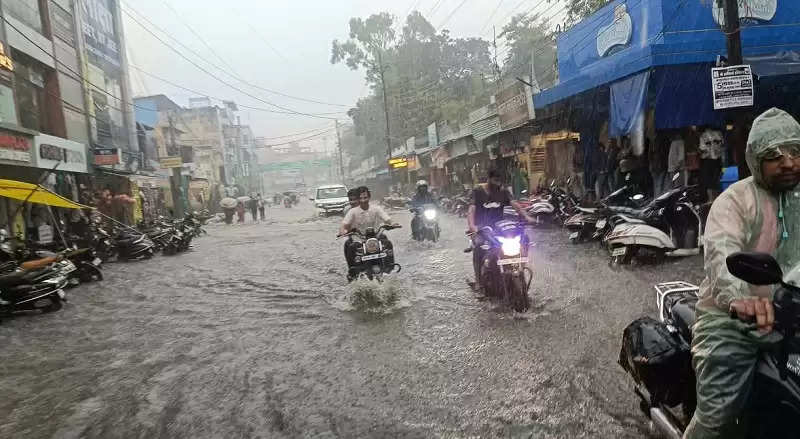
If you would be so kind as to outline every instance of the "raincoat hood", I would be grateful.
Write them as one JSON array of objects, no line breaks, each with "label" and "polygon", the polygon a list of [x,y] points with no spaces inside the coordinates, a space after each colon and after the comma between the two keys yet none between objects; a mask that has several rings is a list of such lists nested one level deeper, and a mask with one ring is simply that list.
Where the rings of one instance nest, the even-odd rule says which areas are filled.
[{"label": "raincoat hood", "polygon": [[766,156],[784,145],[791,144],[800,144],[800,124],[790,115],[785,111],[775,108],[771,108],[755,119],[750,132],[745,153],[746,161],[756,183],[767,190],[761,170],[761,163]]}]

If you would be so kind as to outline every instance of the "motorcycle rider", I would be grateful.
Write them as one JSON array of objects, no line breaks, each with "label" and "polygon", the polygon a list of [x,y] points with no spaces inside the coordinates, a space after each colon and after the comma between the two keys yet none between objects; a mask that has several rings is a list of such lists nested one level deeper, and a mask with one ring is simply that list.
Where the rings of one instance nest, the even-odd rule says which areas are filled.
[{"label": "motorcycle rider", "polygon": [[[363,233],[368,228],[374,228],[376,231],[382,225],[386,225],[398,227],[400,226],[393,222],[387,213],[379,205],[370,205],[371,194],[369,190],[366,186],[362,186],[355,189],[359,199],[359,203],[356,207],[352,207],[345,215],[338,236],[342,236],[353,230],[357,230]],[[351,271],[353,267],[356,250],[356,243],[350,238],[345,243],[344,248],[345,256],[348,266],[348,278],[352,278],[353,274]],[[393,252],[387,251],[393,249],[393,245],[385,235],[381,235],[381,241],[383,246],[390,255],[386,259],[386,263],[390,265],[394,265],[394,257]]]},{"label": "motorcycle rider", "polygon": [[[773,108],[760,115],[754,122],[746,146],[746,162],[753,175],[732,185],[715,200],[709,213],[705,235],[705,280],[701,283],[696,322],[693,328],[692,357],[697,379],[697,409],[684,435],[685,439],[738,438],[744,434],[739,421],[750,393],[759,350],[773,344],[778,336],[772,330],[774,319],[771,288],[752,286],[732,276],[726,268],[726,257],[737,251],[755,251],[774,255],[785,273],[800,261],[800,192],[794,192],[800,180],[800,124],[786,112]],[[743,321],[728,317],[734,311],[740,319],[755,318],[757,331]]]},{"label": "motorcycle rider", "polygon": [[484,239],[477,233],[482,227],[492,227],[497,222],[503,220],[504,207],[512,206],[521,217],[531,223],[536,222],[517,201],[512,200],[510,192],[504,189],[503,180],[499,171],[492,169],[487,172],[487,182],[479,185],[473,190],[467,217],[468,223],[468,230],[472,235],[473,244],[472,248],[475,283],[469,283],[474,286],[480,284],[480,269],[485,251],[480,247]]},{"label": "motorcycle rider", "polygon": [[[428,183],[423,179],[416,182],[416,192],[409,203],[412,209],[417,209],[427,205],[438,205],[433,195],[428,190]],[[412,219],[411,224],[411,230],[412,236],[415,240],[419,231],[421,219],[419,215],[415,215]]]}]

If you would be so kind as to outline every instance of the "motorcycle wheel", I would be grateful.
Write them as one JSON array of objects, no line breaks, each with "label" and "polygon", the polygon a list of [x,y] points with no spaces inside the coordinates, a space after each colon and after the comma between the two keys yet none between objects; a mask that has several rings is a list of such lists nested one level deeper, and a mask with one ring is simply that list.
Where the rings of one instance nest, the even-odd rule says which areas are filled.
[{"label": "motorcycle wheel", "polygon": [[40,309],[42,313],[50,313],[55,312],[63,308],[63,303],[60,298],[56,298],[48,297],[50,301],[50,305],[47,306]]},{"label": "motorcycle wheel", "polygon": [[100,269],[93,265],[89,264],[82,264],[80,271],[79,278],[82,283],[86,283],[96,281],[103,281],[103,275]]},{"label": "motorcycle wheel", "polygon": [[504,286],[508,295],[509,304],[512,309],[517,312],[526,312],[530,307],[530,300],[527,291],[527,285],[524,279],[524,275],[510,276],[510,282],[506,282]]}]

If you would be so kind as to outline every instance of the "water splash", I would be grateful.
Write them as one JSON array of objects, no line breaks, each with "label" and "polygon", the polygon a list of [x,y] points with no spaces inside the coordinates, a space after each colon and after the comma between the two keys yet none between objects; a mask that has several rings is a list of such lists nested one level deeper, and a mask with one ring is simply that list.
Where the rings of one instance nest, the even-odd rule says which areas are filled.
[{"label": "water splash", "polygon": [[345,294],[345,298],[350,310],[360,311],[360,312],[380,314],[388,314],[407,307],[411,306],[411,290],[403,286],[399,281],[392,279],[385,280],[384,282],[371,281],[365,278],[354,280],[347,288]]}]

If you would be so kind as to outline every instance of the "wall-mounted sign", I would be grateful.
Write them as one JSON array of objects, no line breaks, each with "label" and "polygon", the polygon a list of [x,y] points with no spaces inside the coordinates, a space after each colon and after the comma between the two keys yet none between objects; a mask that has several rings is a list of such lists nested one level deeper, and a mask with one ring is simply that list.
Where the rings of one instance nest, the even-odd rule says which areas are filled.
[{"label": "wall-mounted sign", "polygon": [[178,156],[172,157],[164,157],[159,159],[159,164],[162,169],[181,168],[183,165],[182,157]]},{"label": "wall-mounted sign", "polygon": [[113,165],[121,163],[121,150],[118,148],[94,148],[94,165]]},{"label": "wall-mounted sign", "polygon": [[80,143],[54,136],[41,134],[34,137],[35,158],[34,165],[40,168],[51,169],[59,162],[57,170],[71,172],[88,173],[85,145]]},{"label": "wall-mounted sign", "polygon": [[116,30],[114,24],[113,3],[108,0],[80,0],[82,23],[82,29],[85,39],[88,51],[98,57],[110,63],[116,67],[120,67],[120,55],[117,40]]},{"label": "wall-mounted sign", "polygon": [[[745,22],[761,22],[770,21],[775,17],[778,6],[778,0],[738,0],[739,18]],[[724,16],[724,9],[721,2],[711,1],[712,14],[715,20],[720,26],[724,26],[725,21]]]},{"label": "wall-mounted sign", "polygon": [[627,10],[627,6],[623,3],[614,8],[614,18],[612,23],[602,28],[598,32],[596,42],[598,54],[602,57],[612,54],[628,45],[631,40],[633,32],[632,20]]},{"label": "wall-mounted sign", "polygon": [[31,142],[30,138],[20,135],[14,134],[7,132],[0,132],[0,159],[10,161],[31,163]]},{"label": "wall-mounted sign", "polygon": [[409,159],[408,159],[404,157],[402,158],[394,158],[389,160],[388,163],[393,169],[404,168],[410,167],[409,166]]},{"label": "wall-mounted sign", "polygon": [[14,71],[14,66],[13,61],[10,56],[5,53],[4,45],[0,42],[0,68],[10,71]]},{"label": "wall-mounted sign", "polygon": [[496,95],[497,109],[501,129],[506,130],[522,125],[530,119],[527,95],[524,84],[517,82]]},{"label": "wall-mounted sign", "polygon": [[739,65],[720,68],[712,68],[712,88],[714,108],[716,110],[739,107],[753,106],[754,102],[754,87],[751,69],[750,65]]}]

